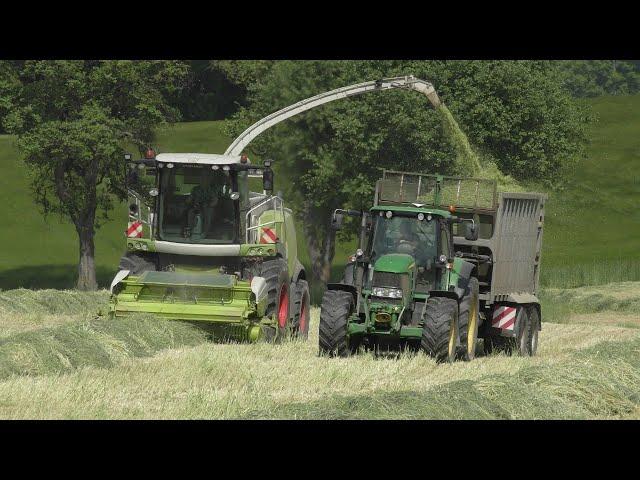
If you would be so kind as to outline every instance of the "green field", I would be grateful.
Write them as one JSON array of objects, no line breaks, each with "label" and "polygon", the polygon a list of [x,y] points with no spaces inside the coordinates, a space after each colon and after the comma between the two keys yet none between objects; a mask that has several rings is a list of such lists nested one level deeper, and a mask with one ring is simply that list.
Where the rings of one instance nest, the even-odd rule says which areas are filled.
[{"label": "green field", "polygon": [[15,290],[0,293],[0,419],[78,419],[181,418],[389,419],[640,419],[640,317],[636,311],[640,300],[640,282],[600,287],[598,301],[582,302],[593,295],[592,287],[563,291],[553,290],[543,299],[548,321],[543,324],[537,357],[483,356],[480,351],[475,361],[438,364],[423,354],[380,355],[365,353],[350,359],[331,359],[317,356],[318,309],[313,307],[309,342],[289,341],[280,345],[211,343],[201,330],[186,323],[145,318],[108,320],[93,313],[107,303],[107,291],[91,293],[50,290]]},{"label": "green field", "polygon": [[[552,193],[548,203],[543,248],[542,284],[549,286],[574,286],[640,279],[640,254],[637,248],[637,239],[640,235],[640,210],[636,209],[640,198],[640,119],[640,95],[623,97],[605,97],[589,100],[600,120],[592,127],[587,159],[580,163],[566,191]],[[0,218],[4,221],[0,233],[0,289],[23,287],[32,288],[67,288],[73,285],[76,272],[77,240],[73,227],[53,215],[45,221],[32,201],[28,188],[27,173],[18,158],[11,137],[0,135],[0,166],[3,172],[0,183],[3,201],[0,205]],[[158,151],[186,151],[223,152],[229,142],[221,132],[221,122],[195,122],[178,124],[159,133]],[[98,232],[96,242],[96,260],[98,279],[102,286],[107,285],[112,277],[123,249],[123,231],[126,225],[126,211],[122,205],[119,210],[112,212],[112,220]],[[344,263],[349,247],[342,245],[336,255],[336,264]],[[298,240],[303,264],[308,260],[303,236],[299,233]]]}]

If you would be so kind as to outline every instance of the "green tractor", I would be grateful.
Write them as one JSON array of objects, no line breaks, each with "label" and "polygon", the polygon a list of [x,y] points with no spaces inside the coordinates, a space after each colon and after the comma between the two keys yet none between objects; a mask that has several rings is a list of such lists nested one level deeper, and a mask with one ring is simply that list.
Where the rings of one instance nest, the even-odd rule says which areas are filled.
[{"label": "green tractor", "polygon": [[[161,318],[191,321],[209,329],[215,337],[254,341],[261,338],[276,341],[288,336],[307,338],[309,326],[309,290],[304,269],[297,257],[296,235],[291,211],[285,207],[280,196],[273,195],[273,173],[270,160],[257,167],[252,165],[246,156],[187,153],[156,153],[149,149],[142,160],[125,159],[128,165],[129,219],[125,252],[111,286],[110,314],[115,317],[138,313],[151,313]],[[251,192],[249,186],[252,178],[262,178],[263,193]]]},{"label": "green tractor", "polygon": [[541,321],[539,301],[535,295],[538,283],[544,196],[539,194],[497,194],[496,182],[491,180],[384,171],[383,178],[377,182],[374,205],[368,212],[335,210],[332,220],[335,229],[341,228],[345,215],[360,217],[360,247],[347,266],[341,283],[329,284],[322,301],[319,331],[319,354],[334,356],[348,356],[363,347],[379,350],[409,347],[422,350],[439,361],[452,361],[458,356],[470,361],[475,356],[477,339],[482,336],[487,350],[497,347],[527,355],[535,354]]}]

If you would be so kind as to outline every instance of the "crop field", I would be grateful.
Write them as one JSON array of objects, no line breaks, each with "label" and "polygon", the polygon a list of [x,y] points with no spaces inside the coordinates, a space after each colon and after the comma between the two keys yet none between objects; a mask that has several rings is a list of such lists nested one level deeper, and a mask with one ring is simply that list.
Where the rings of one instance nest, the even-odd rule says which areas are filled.
[{"label": "crop field", "polygon": [[280,345],[256,344],[223,344],[211,342],[201,330],[189,324],[139,317],[113,321],[95,314],[106,306],[108,292],[85,293],[49,290],[13,290],[0,293],[0,418],[168,418],[381,419],[443,419],[640,418],[640,283],[628,282],[595,288],[549,289],[543,295],[544,322],[536,358],[510,357],[503,354],[480,356],[470,363],[438,364],[421,354],[382,355],[377,358],[368,352],[351,359],[330,359],[317,356],[317,330],[319,310],[314,308],[309,342],[289,341]]}]

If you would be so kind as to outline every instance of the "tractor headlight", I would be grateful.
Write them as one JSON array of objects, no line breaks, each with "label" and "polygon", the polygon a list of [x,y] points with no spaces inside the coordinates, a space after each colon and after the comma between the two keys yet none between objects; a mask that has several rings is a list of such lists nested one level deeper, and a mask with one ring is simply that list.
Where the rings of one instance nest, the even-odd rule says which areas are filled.
[{"label": "tractor headlight", "polygon": [[403,294],[402,295],[402,289],[398,288],[376,287],[372,287],[372,295],[377,297],[394,298],[402,298]]}]

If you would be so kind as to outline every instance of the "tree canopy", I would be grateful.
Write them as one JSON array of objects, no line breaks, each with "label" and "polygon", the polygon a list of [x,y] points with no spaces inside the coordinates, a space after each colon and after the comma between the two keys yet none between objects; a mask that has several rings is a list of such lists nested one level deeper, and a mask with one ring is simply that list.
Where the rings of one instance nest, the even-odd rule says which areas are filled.
[{"label": "tree canopy", "polygon": [[166,122],[180,119],[180,112],[167,101],[181,86],[188,69],[184,62],[171,61],[28,61],[14,72],[13,80],[0,83],[0,105],[7,106],[3,124],[8,132],[17,135],[17,144],[31,173],[34,198],[45,214],[58,213],[72,222],[78,234],[80,254],[78,288],[91,289],[96,288],[94,263],[94,234],[110,208],[114,198],[124,198],[123,180],[124,174],[123,152],[126,144],[132,144],[142,150],[153,141],[156,127]]},{"label": "tree canopy", "polygon": [[[572,166],[583,150],[589,113],[574,101],[563,87],[561,78],[552,62],[541,61],[283,61],[269,64],[258,82],[253,82],[248,90],[247,106],[241,109],[229,124],[229,134],[234,137],[254,121],[282,107],[327,90],[367,80],[409,74],[432,82],[482,158],[494,162],[502,172],[521,180],[534,179],[552,183]],[[455,149],[445,134],[442,118],[416,92],[390,91],[364,95],[328,104],[286,121],[257,138],[251,148],[262,155],[276,158],[282,172],[296,172],[300,177],[287,179],[285,190],[288,201],[303,222],[311,254],[315,276],[326,281],[335,238],[328,228],[330,211],[340,207],[363,208],[371,203],[375,179],[379,178],[379,167],[449,174],[466,172],[455,171]]]}]

